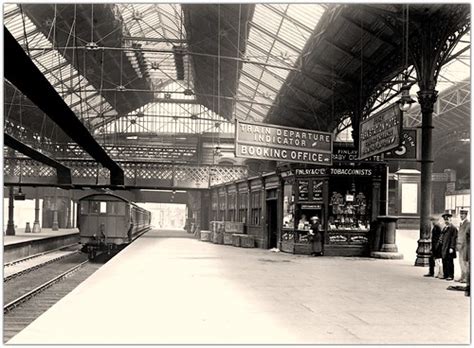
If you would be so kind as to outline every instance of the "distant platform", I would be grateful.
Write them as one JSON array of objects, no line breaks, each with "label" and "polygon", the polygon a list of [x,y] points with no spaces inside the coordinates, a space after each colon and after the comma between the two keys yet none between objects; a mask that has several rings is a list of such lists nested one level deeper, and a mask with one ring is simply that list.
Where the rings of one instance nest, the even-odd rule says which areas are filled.
[{"label": "distant platform", "polygon": [[58,231],[54,231],[50,228],[44,228],[38,233],[25,233],[23,228],[21,229],[16,229],[16,233],[14,236],[6,235],[3,236],[4,253],[3,254],[3,262],[5,263],[20,259],[50,250],[77,243],[79,242],[79,231],[77,228],[67,229],[59,229]]}]

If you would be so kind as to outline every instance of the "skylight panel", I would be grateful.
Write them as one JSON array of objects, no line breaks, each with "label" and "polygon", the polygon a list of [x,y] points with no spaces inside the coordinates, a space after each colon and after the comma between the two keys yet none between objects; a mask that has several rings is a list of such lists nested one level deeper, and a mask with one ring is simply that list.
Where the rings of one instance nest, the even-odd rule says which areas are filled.
[{"label": "skylight panel", "polygon": [[257,24],[270,32],[276,34],[281,23],[282,17],[277,15],[273,12],[263,6],[256,6],[252,22]]}]

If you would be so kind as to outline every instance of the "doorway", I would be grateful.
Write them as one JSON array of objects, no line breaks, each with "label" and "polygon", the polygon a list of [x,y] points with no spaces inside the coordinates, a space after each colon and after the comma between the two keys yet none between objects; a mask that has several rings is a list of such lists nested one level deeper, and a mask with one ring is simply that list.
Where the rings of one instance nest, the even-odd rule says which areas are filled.
[{"label": "doorway", "polygon": [[266,200],[267,213],[266,211],[267,221],[267,225],[268,247],[269,249],[273,248],[277,248],[278,244],[277,215],[277,199]]}]

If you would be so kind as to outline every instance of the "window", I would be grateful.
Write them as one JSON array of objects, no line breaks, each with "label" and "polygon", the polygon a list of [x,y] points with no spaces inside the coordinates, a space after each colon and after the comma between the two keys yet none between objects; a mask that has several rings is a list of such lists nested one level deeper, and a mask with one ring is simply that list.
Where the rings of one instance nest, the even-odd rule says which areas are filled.
[{"label": "window", "polygon": [[416,214],[418,211],[417,206],[418,208],[418,183],[402,183],[401,212],[403,214]]},{"label": "window", "polygon": [[293,228],[294,226],[294,220],[295,206],[294,201],[293,184],[291,183],[285,183],[284,186],[283,210],[283,227],[289,228]]},{"label": "window", "polygon": [[225,199],[226,199],[224,195],[219,195],[219,212],[218,219],[219,219],[223,221],[225,218],[225,208],[226,204],[225,203]]},{"label": "window", "polygon": [[236,194],[234,193],[228,195],[228,206],[227,217],[227,221],[235,221],[235,214],[236,204],[235,200],[236,198]]},{"label": "window", "polygon": [[240,222],[246,223],[248,207],[248,193],[240,193],[239,196],[239,216],[238,218]]},{"label": "window", "polygon": [[121,202],[108,202],[108,213],[111,215],[125,215],[125,203]]},{"label": "window", "polygon": [[88,213],[88,207],[89,209],[88,201],[82,201],[80,204],[80,214],[83,215],[87,215]]},{"label": "window", "polygon": [[107,202],[100,202],[100,213],[103,214],[107,213]]},{"label": "window", "polygon": [[258,192],[252,192],[251,195],[251,224],[255,226],[259,226],[261,221],[261,191],[256,191]]},{"label": "window", "polygon": [[213,193],[211,197],[212,197],[211,202],[211,212],[212,210],[211,217],[211,221],[217,221],[218,219],[218,197],[216,193]]},{"label": "window", "polygon": [[99,212],[99,203],[101,202],[95,201],[90,201],[89,204],[89,212],[92,214],[98,214]]}]

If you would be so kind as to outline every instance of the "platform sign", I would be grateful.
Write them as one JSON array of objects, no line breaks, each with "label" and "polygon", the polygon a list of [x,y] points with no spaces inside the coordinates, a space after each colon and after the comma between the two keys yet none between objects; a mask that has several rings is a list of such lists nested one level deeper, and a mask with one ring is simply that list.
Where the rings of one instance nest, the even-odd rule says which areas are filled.
[{"label": "platform sign", "polygon": [[397,148],[391,150],[385,153],[384,154],[384,160],[396,160],[411,161],[415,161],[419,160],[420,156],[420,134],[419,129],[415,128],[403,128],[401,138],[401,145]]},{"label": "platform sign", "polygon": [[359,159],[363,159],[389,151],[400,146],[401,145],[402,113],[397,104],[395,104],[386,108],[365,120],[360,123],[359,144]]},{"label": "platform sign", "polygon": [[236,130],[236,143],[235,145],[236,157],[281,161],[288,162],[307,163],[332,166],[332,156],[333,138],[332,133],[287,127],[258,123],[250,123],[237,121]]}]

